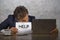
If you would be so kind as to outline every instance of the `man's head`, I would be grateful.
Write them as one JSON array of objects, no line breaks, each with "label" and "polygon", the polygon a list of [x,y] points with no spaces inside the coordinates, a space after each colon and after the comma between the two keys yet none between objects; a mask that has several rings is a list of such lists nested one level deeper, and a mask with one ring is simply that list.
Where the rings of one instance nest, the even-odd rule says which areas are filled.
[{"label": "man's head", "polygon": [[15,8],[17,9],[14,10],[14,15],[17,20],[22,21],[28,21],[28,10],[23,6],[19,6]]}]

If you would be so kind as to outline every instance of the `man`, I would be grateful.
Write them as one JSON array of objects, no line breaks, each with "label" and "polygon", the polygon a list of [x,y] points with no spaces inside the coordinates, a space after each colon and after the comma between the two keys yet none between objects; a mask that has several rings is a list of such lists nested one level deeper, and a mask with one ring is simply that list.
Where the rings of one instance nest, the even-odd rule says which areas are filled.
[{"label": "man", "polygon": [[34,19],[36,18],[33,16],[28,15],[28,10],[23,6],[19,6],[14,10],[14,14],[13,15],[9,15],[7,19],[3,21],[0,25],[0,30],[5,29],[7,29],[9,27],[10,30],[14,33],[18,32],[17,31],[17,27],[16,29],[15,24],[17,22],[32,22],[33,18]]}]

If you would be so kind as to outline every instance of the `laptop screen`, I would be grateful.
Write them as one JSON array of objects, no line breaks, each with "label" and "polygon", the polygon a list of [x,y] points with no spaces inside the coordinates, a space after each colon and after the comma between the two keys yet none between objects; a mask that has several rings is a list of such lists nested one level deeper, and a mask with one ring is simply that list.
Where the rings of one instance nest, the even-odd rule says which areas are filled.
[{"label": "laptop screen", "polygon": [[32,27],[33,33],[48,33],[54,29],[56,28],[56,19],[36,19],[32,21]]}]

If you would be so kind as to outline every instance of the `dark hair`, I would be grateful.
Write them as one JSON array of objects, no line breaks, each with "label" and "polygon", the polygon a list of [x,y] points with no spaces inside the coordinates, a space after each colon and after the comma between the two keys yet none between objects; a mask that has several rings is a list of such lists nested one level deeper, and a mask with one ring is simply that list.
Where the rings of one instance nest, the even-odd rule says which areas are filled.
[{"label": "dark hair", "polygon": [[23,6],[19,6],[15,8],[17,9],[14,10],[14,14],[15,18],[20,19],[20,18],[24,18],[26,15],[27,13],[28,15],[28,10]]}]

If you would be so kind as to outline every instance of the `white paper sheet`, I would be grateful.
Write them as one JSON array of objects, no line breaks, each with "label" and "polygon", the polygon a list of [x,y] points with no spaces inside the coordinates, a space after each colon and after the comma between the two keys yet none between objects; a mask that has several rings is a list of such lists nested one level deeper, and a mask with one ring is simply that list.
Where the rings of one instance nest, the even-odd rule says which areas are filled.
[{"label": "white paper sheet", "polygon": [[22,35],[23,34],[27,34],[32,33],[32,26],[31,22],[16,22],[16,28],[18,29],[18,33],[16,33]]}]

